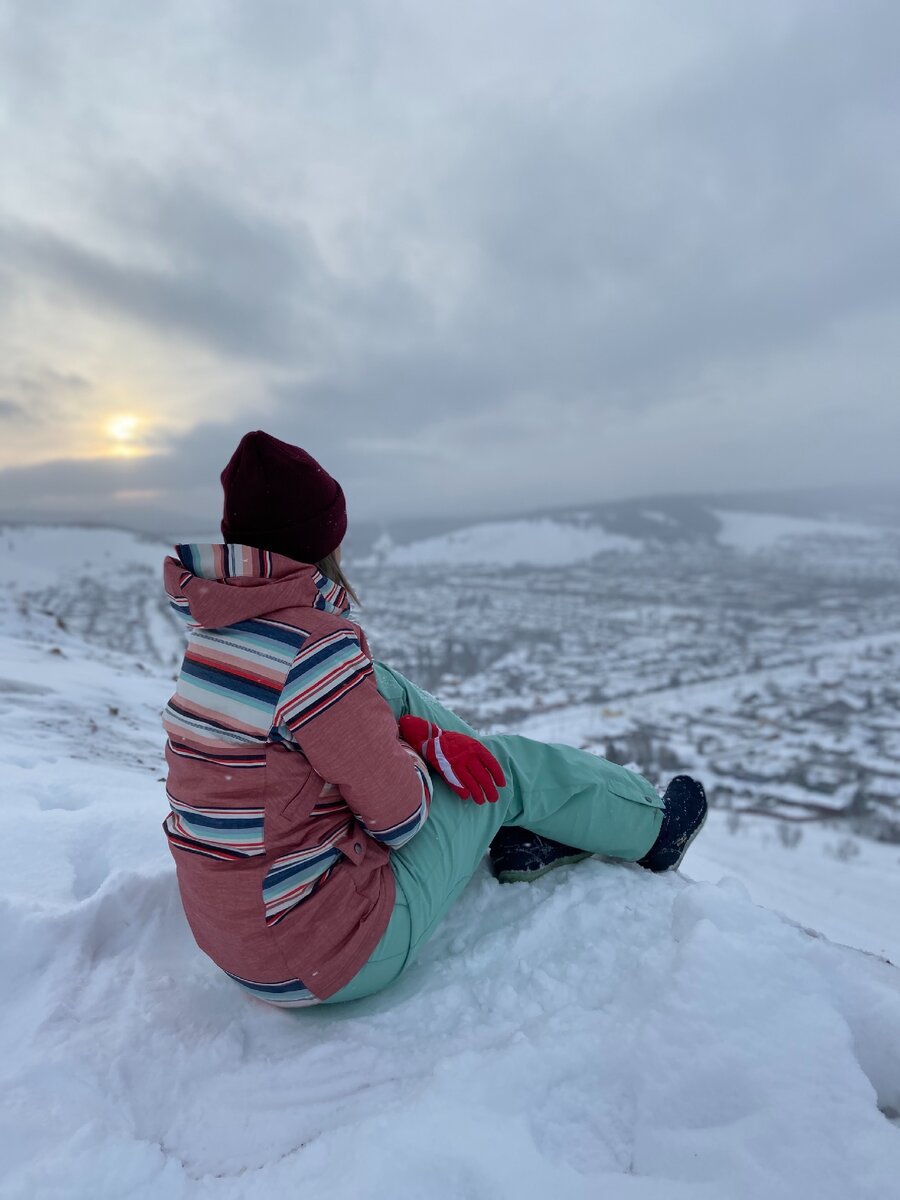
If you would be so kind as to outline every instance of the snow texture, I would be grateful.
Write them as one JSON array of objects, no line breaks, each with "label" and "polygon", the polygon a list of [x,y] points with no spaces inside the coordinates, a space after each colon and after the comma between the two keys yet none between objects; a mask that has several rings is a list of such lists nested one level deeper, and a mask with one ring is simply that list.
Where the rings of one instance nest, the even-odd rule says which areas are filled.
[{"label": "snow texture", "polygon": [[[867,949],[885,944],[900,903],[896,845],[841,876],[849,904],[835,890],[834,862],[810,844],[777,852],[754,834],[727,832],[717,812],[678,875],[652,876],[636,867],[593,859],[528,885],[498,886],[483,867],[407,976],[379,997],[347,1006],[280,1012],[247,998],[196,950],[181,912],[171,860],[159,826],[165,812],[159,710],[171,688],[172,666],[82,640],[47,613],[8,593],[0,614],[0,798],[6,831],[0,850],[0,1063],[0,1194],[4,1200],[253,1200],[278,1194],[381,1200],[622,1197],[626,1200],[768,1200],[809,1195],[821,1200],[889,1200],[900,1180],[900,982],[896,968],[879,956],[833,943],[807,926],[828,926],[843,940]],[[12,543],[18,565],[43,587],[49,575],[79,569],[103,536],[68,534],[71,556],[48,561],[46,544],[21,532]],[[111,566],[144,584],[145,545],[109,541]]]}]

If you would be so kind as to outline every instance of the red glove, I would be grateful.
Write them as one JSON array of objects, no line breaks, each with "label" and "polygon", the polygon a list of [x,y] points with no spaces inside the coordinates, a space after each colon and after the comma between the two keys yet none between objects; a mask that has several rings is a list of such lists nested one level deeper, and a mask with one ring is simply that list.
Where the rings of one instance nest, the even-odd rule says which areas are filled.
[{"label": "red glove", "polygon": [[504,787],[506,782],[502,768],[494,756],[475,738],[458,732],[446,731],[420,717],[407,715],[400,718],[398,725],[401,737],[421,755],[445,780],[456,794],[462,798],[471,797],[476,803],[495,802],[498,798],[497,786]]}]

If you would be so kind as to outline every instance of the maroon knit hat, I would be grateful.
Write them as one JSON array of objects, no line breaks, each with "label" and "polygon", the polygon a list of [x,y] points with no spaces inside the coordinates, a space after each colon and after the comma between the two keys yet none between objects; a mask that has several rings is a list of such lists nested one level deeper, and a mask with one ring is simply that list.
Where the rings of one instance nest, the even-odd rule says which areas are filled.
[{"label": "maroon knit hat", "polygon": [[282,554],[299,562],[317,563],[336,549],[344,538],[347,524],[345,497],[340,485],[309,454],[262,431],[246,433],[220,476],[224,491],[224,512],[220,530],[226,542],[248,545]]}]

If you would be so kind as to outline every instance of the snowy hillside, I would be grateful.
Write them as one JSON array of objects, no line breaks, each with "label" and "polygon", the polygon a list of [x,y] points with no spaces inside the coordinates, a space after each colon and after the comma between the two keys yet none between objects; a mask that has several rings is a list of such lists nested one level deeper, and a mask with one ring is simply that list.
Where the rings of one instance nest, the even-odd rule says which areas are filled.
[{"label": "snowy hillside", "polygon": [[458,566],[470,563],[489,564],[506,567],[522,564],[542,564],[548,566],[560,566],[582,561],[608,551],[638,549],[638,543],[633,539],[609,533],[599,525],[580,526],[544,518],[536,520],[515,520],[483,523],[410,544],[395,547],[382,544],[380,557],[389,565],[425,565],[444,564]]},{"label": "snowy hillside", "polygon": [[388,534],[377,541],[363,563],[396,566],[418,566],[480,564],[503,568],[521,565],[554,567],[578,564],[615,551],[640,551],[656,544],[687,543],[729,549],[744,555],[783,551],[809,551],[810,545],[838,550],[860,540],[883,544],[887,555],[897,539],[890,529],[846,521],[708,508],[703,510],[711,523],[706,537],[701,538],[666,513],[649,507],[635,513],[646,525],[640,532],[617,532],[584,515],[484,522],[407,543],[395,544]]},{"label": "snowy hillside", "polygon": [[613,551],[654,549],[664,545],[727,550],[749,555],[828,548],[841,554],[855,541],[877,542],[895,561],[900,523],[900,491],[831,489],[821,492],[695,496],[661,496],[550,510],[498,520],[453,523],[447,519],[409,519],[380,526],[351,522],[350,547],[358,560],[403,565],[482,563],[504,567],[522,564],[553,566],[579,563]]},{"label": "snowy hillside", "polygon": [[[156,592],[162,548],[120,533],[2,530],[9,570],[0,600],[0,800],[8,831],[0,855],[0,1050],[2,1054],[0,1196],[25,1200],[240,1200],[320,1192],[355,1200],[525,1197],[756,1200],[813,1195],[819,1200],[887,1200],[900,1179],[900,973],[885,958],[900,962],[900,843],[863,836],[840,807],[850,798],[828,774],[779,783],[830,728],[834,766],[881,749],[878,779],[890,781],[900,741],[895,701],[898,618],[878,575],[849,597],[822,584],[811,630],[805,591],[769,564],[770,610],[747,602],[761,624],[751,636],[732,614],[744,575],[705,573],[724,615],[685,625],[681,607],[624,591],[635,551],[610,555],[601,618],[619,633],[607,647],[600,697],[590,700],[579,681],[595,686],[599,672],[584,647],[601,627],[584,618],[571,654],[560,644],[545,669],[531,646],[515,663],[515,647],[490,641],[524,593],[584,615],[587,595],[600,596],[599,575],[560,579],[556,571],[466,573],[397,567],[389,581],[363,570],[366,627],[383,658],[408,631],[470,628],[460,596],[492,599],[474,610],[472,673],[443,672],[441,689],[481,724],[515,724],[530,735],[647,755],[654,781],[676,765],[696,767],[735,803],[714,813],[678,877],[653,877],[634,867],[591,860],[532,884],[500,888],[483,868],[411,972],[389,993],[339,1010],[273,1011],[241,995],[196,951],[180,910],[170,857],[159,827],[164,814],[159,711],[169,693],[179,639]],[[805,714],[804,687],[834,684],[852,699],[860,663],[873,701],[830,727]],[[792,803],[814,807],[816,795],[835,820],[814,812],[801,839],[780,836]],[[655,567],[640,553],[643,579],[672,578],[672,558]],[[660,689],[660,650],[685,678]],[[704,638],[710,661],[693,683],[686,676]],[[766,731],[775,753],[750,759]],[[767,810],[760,798],[779,788],[778,804]],[[872,631],[861,635],[853,623],[859,610]],[[753,781],[776,758],[768,783]],[[485,686],[498,677],[506,698]]]}]

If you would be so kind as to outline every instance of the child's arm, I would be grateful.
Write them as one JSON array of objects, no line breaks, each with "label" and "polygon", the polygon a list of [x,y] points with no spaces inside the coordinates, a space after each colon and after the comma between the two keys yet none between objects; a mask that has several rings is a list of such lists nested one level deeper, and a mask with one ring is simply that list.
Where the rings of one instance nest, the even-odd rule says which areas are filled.
[{"label": "child's arm", "polygon": [[369,835],[394,849],[412,838],[426,821],[433,787],[426,766],[412,748],[401,741],[391,708],[377,690],[371,661],[355,631],[343,628],[307,641],[295,657],[276,710],[275,722],[298,746],[318,775],[337,786],[346,803]]}]

